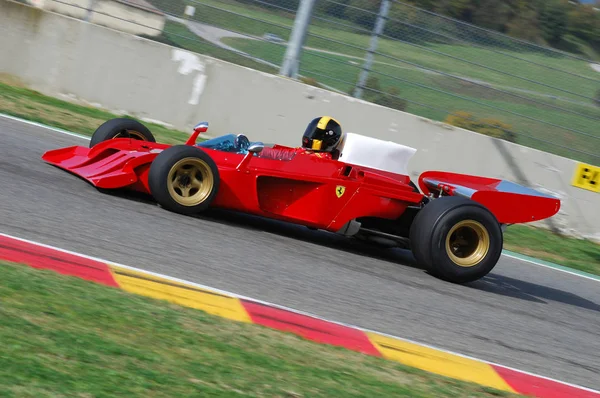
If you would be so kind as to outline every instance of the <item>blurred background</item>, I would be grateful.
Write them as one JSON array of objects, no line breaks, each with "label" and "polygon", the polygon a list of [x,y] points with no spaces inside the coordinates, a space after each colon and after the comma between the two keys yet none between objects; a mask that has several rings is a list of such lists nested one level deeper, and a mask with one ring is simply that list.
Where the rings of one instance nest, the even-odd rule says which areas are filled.
[{"label": "blurred background", "polygon": [[598,1],[536,0],[412,0],[121,0],[22,0],[36,6],[266,72],[294,77],[312,85],[344,93],[375,103],[591,164],[600,164],[600,134],[596,128],[600,117],[600,52],[600,15]]}]

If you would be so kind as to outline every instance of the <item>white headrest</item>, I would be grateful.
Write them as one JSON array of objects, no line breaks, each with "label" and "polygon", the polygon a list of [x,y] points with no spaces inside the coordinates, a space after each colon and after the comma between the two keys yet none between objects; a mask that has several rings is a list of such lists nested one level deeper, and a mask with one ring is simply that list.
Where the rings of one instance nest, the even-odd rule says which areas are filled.
[{"label": "white headrest", "polygon": [[345,133],[344,138],[339,148],[340,152],[339,161],[347,163],[400,174],[408,175],[408,163],[411,157],[416,153],[417,149],[388,141],[386,141],[375,138],[353,133]]}]

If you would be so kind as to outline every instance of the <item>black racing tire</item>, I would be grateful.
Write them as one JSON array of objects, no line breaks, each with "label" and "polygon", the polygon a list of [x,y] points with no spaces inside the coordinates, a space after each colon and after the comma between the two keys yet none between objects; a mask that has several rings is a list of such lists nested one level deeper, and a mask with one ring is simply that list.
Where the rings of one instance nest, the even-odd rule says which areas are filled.
[{"label": "black racing tire", "polygon": [[430,273],[439,278],[454,283],[468,283],[482,278],[490,272],[498,262],[503,246],[503,235],[500,225],[494,215],[484,206],[467,198],[457,197],[441,197],[430,202],[417,213],[410,230],[411,249],[416,260],[428,269]]},{"label": "black racing tire", "polygon": [[107,121],[100,125],[93,134],[90,141],[89,146],[91,148],[101,142],[116,138],[130,138],[143,141],[156,142],[155,138],[149,129],[139,121],[127,118],[115,118]]},{"label": "black racing tire", "polygon": [[220,179],[218,168],[210,156],[199,148],[187,145],[178,145],[167,148],[155,158],[150,167],[148,179],[150,191],[155,200],[166,209],[178,213],[187,215],[199,213],[209,208],[219,189]]}]

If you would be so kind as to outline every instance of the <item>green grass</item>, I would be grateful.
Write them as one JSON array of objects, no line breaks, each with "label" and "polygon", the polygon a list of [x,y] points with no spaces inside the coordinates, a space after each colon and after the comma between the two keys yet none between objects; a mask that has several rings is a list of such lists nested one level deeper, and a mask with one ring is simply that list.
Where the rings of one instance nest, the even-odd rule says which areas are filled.
[{"label": "green grass", "polygon": [[[417,63],[421,66],[481,79],[494,83],[514,82],[506,85],[522,88],[531,87],[543,92],[547,90],[559,94],[551,89],[466,63],[460,60],[466,60],[509,73],[555,85],[562,89],[588,96],[594,96],[594,86],[584,79],[572,80],[562,73],[529,64],[511,57],[499,54],[490,49],[464,45],[430,44],[422,45],[425,49],[393,39],[379,38],[377,51],[387,56],[379,56],[376,60],[402,65],[399,61],[389,58],[391,57]],[[258,36],[268,32],[277,34],[287,40],[290,34],[294,16],[290,13],[272,11],[265,8],[239,3],[233,0],[202,0],[191,2],[197,9],[196,20],[226,29]],[[342,53],[363,58],[370,39],[370,32],[342,29],[337,25],[315,19],[312,22],[305,46]],[[502,50],[510,55],[595,79],[600,81],[600,75],[592,70],[585,62],[575,59],[557,56],[553,57],[533,52],[514,52]],[[432,50],[448,54],[459,59],[444,56],[426,50]],[[258,21],[267,21],[284,27],[283,28]],[[217,10],[209,6],[218,7],[228,11]],[[227,11],[235,12],[245,16],[237,16]],[[568,94],[563,94],[568,97],[581,98]],[[342,22],[354,27],[349,21]],[[336,43],[328,39],[335,40],[342,43]],[[600,83],[595,86],[600,87]]]},{"label": "green grass", "polygon": [[[61,128],[87,135],[91,135],[98,126],[105,121],[117,116],[95,108],[82,106],[42,95],[37,92],[20,86],[16,83],[5,77],[5,83],[0,83],[0,112],[43,123],[47,125]],[[506,249],[556,262],[560,264],[600,275],[600,245],[590,241],[568,238],[556,235],[546,230],[531,228],[527,226],[511,226],[506,233]],[[189,137],[189,133],[170,130],[158,125],[147,124],[159,142],[172,143],[182,143]]]},{"label": "green grass", "polygon": [[[579,96],[593,97],[600,86],[600,74],[592,70],[586,62],[562,56],[549,56],[534,52],[502,50],[513,56],[594,79],[593,81],[551,70],[496,53],[490,48],[479,48],[467,45],[426,44],[421,47],[385,38],[380,38],[374,66],[372,76],[377,76],[384,87],[398,87],[402,98],[424,104],[408,103],[407,112],[436,120],[444,120],[450,112],[467,111],[479,118],[493,118],[510,125],[513,130],[519,132],[518,143],[563,156],[594,164],[599,162],[600,139],[584,136],[565,128],[578,130],[596,137],[600,137],[597,125],[600,118],[600,109],[590,100]],[[358,31],[347,21],[349,28],[343,28],[314,18],[309,33],[326,39],[308,35],[306,45],[313,48],[341,53],[337,55],[319,53],[306,49],[301,62],[301,74],[314,78],[326,85],[348,92],[356,82],[370,38],[368,33]],[[289,37],[294,14],[240,3],[233,0],[202,0],[189,2],[196,7],[196,20],[226,29],[257,36],[273,32],[285,39]],[[278,65],[282,62],[285,46],[260,41],[227,38],[222,41],[226,44]],[[497,88],[526,97],[522,99],[492,91],[484,87],[459,81],[449,76],[433,76],[398,59],[443,72],[486,82]],[[574,95],[464,62],[469,61],[574,93]],[[167,3],[163,0],[153,0],[158,7],[171,7],[172,12],[181,13],[186,2]],[[530,101],[540,101],[588,116],[581,116]],[[420,87],[416,83],[445,91],[449,94]],[[536,118],[561,127],[530,120],[526,117]],[[193,49],[193,39],[183,44]],[[453,58],[437,54],[432,51],[450,54]],[[222,58],[211,50],[207,54]],[[266,21],[281,26],[274,26],[257,20]],[[500,107],[506,111],[494,109],[489,106]],[[242,60],[231,62],[246,63],[247,59]],[[232,12],[249,17],[235,16]],[[352,66],[349,61],[359,62]],[[227,11],[218,10],[212,7],[218,7]],[[477,105],[473,100],[484,103]],[[461,99],[452,95],[466,97]]]},{"label": "green grass", "polygon": [[307,341],[298,337],[254,325],[230,321],[198,311],[135,295],[116,289],[47,271],[34,269],[26,266],[0,262],[2,277],[0,284],[0,387],[3,397],[159,397],[220,396],[321,397],[451,397],[460,396],[479,397],[518,396],[467,383],[461,382],[431,374],[393,362]]},{"label": "green grass", "polygon": [[[117,115],[95,108],[76,104],[43,95],[33,90],[23,87],[18,83],[6,76],[0,76],[0,112],[10,115],[34,121],[89,136],[93,133],[100,124],[111,118],[125,116]],[[173,130],[157,124],[144,122],[151,130],[158,141],[169,143],[182,143],[189,137],[190,133]]]},{"label": "green grass", "polygon": [[522,225],[516,225],[508,227],[504,236],[505,242],[504,246],[506,249],[542,259],[575,269],[597,275],[600,275],[600,245],[588,240],[580,239],[553,234],[547,231],[534,228]]}]

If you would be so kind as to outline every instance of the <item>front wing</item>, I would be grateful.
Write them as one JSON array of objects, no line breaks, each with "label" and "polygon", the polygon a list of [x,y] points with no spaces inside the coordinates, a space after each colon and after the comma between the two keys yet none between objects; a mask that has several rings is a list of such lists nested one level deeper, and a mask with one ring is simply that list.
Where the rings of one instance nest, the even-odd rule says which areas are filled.
[{"label": "front wing", "polygon": [[102,142],[91,148],[80,146],[74,146],[47,151],[42,157],[44,161],[76,175],[86,180],[98,188],[113,189],[126,187],[139,183],[146,183],[140,180],[140,176],[144,171],[139,168],[146,169],[162,149],[165,149],[168,145],[140,141],[124,138]]}]

